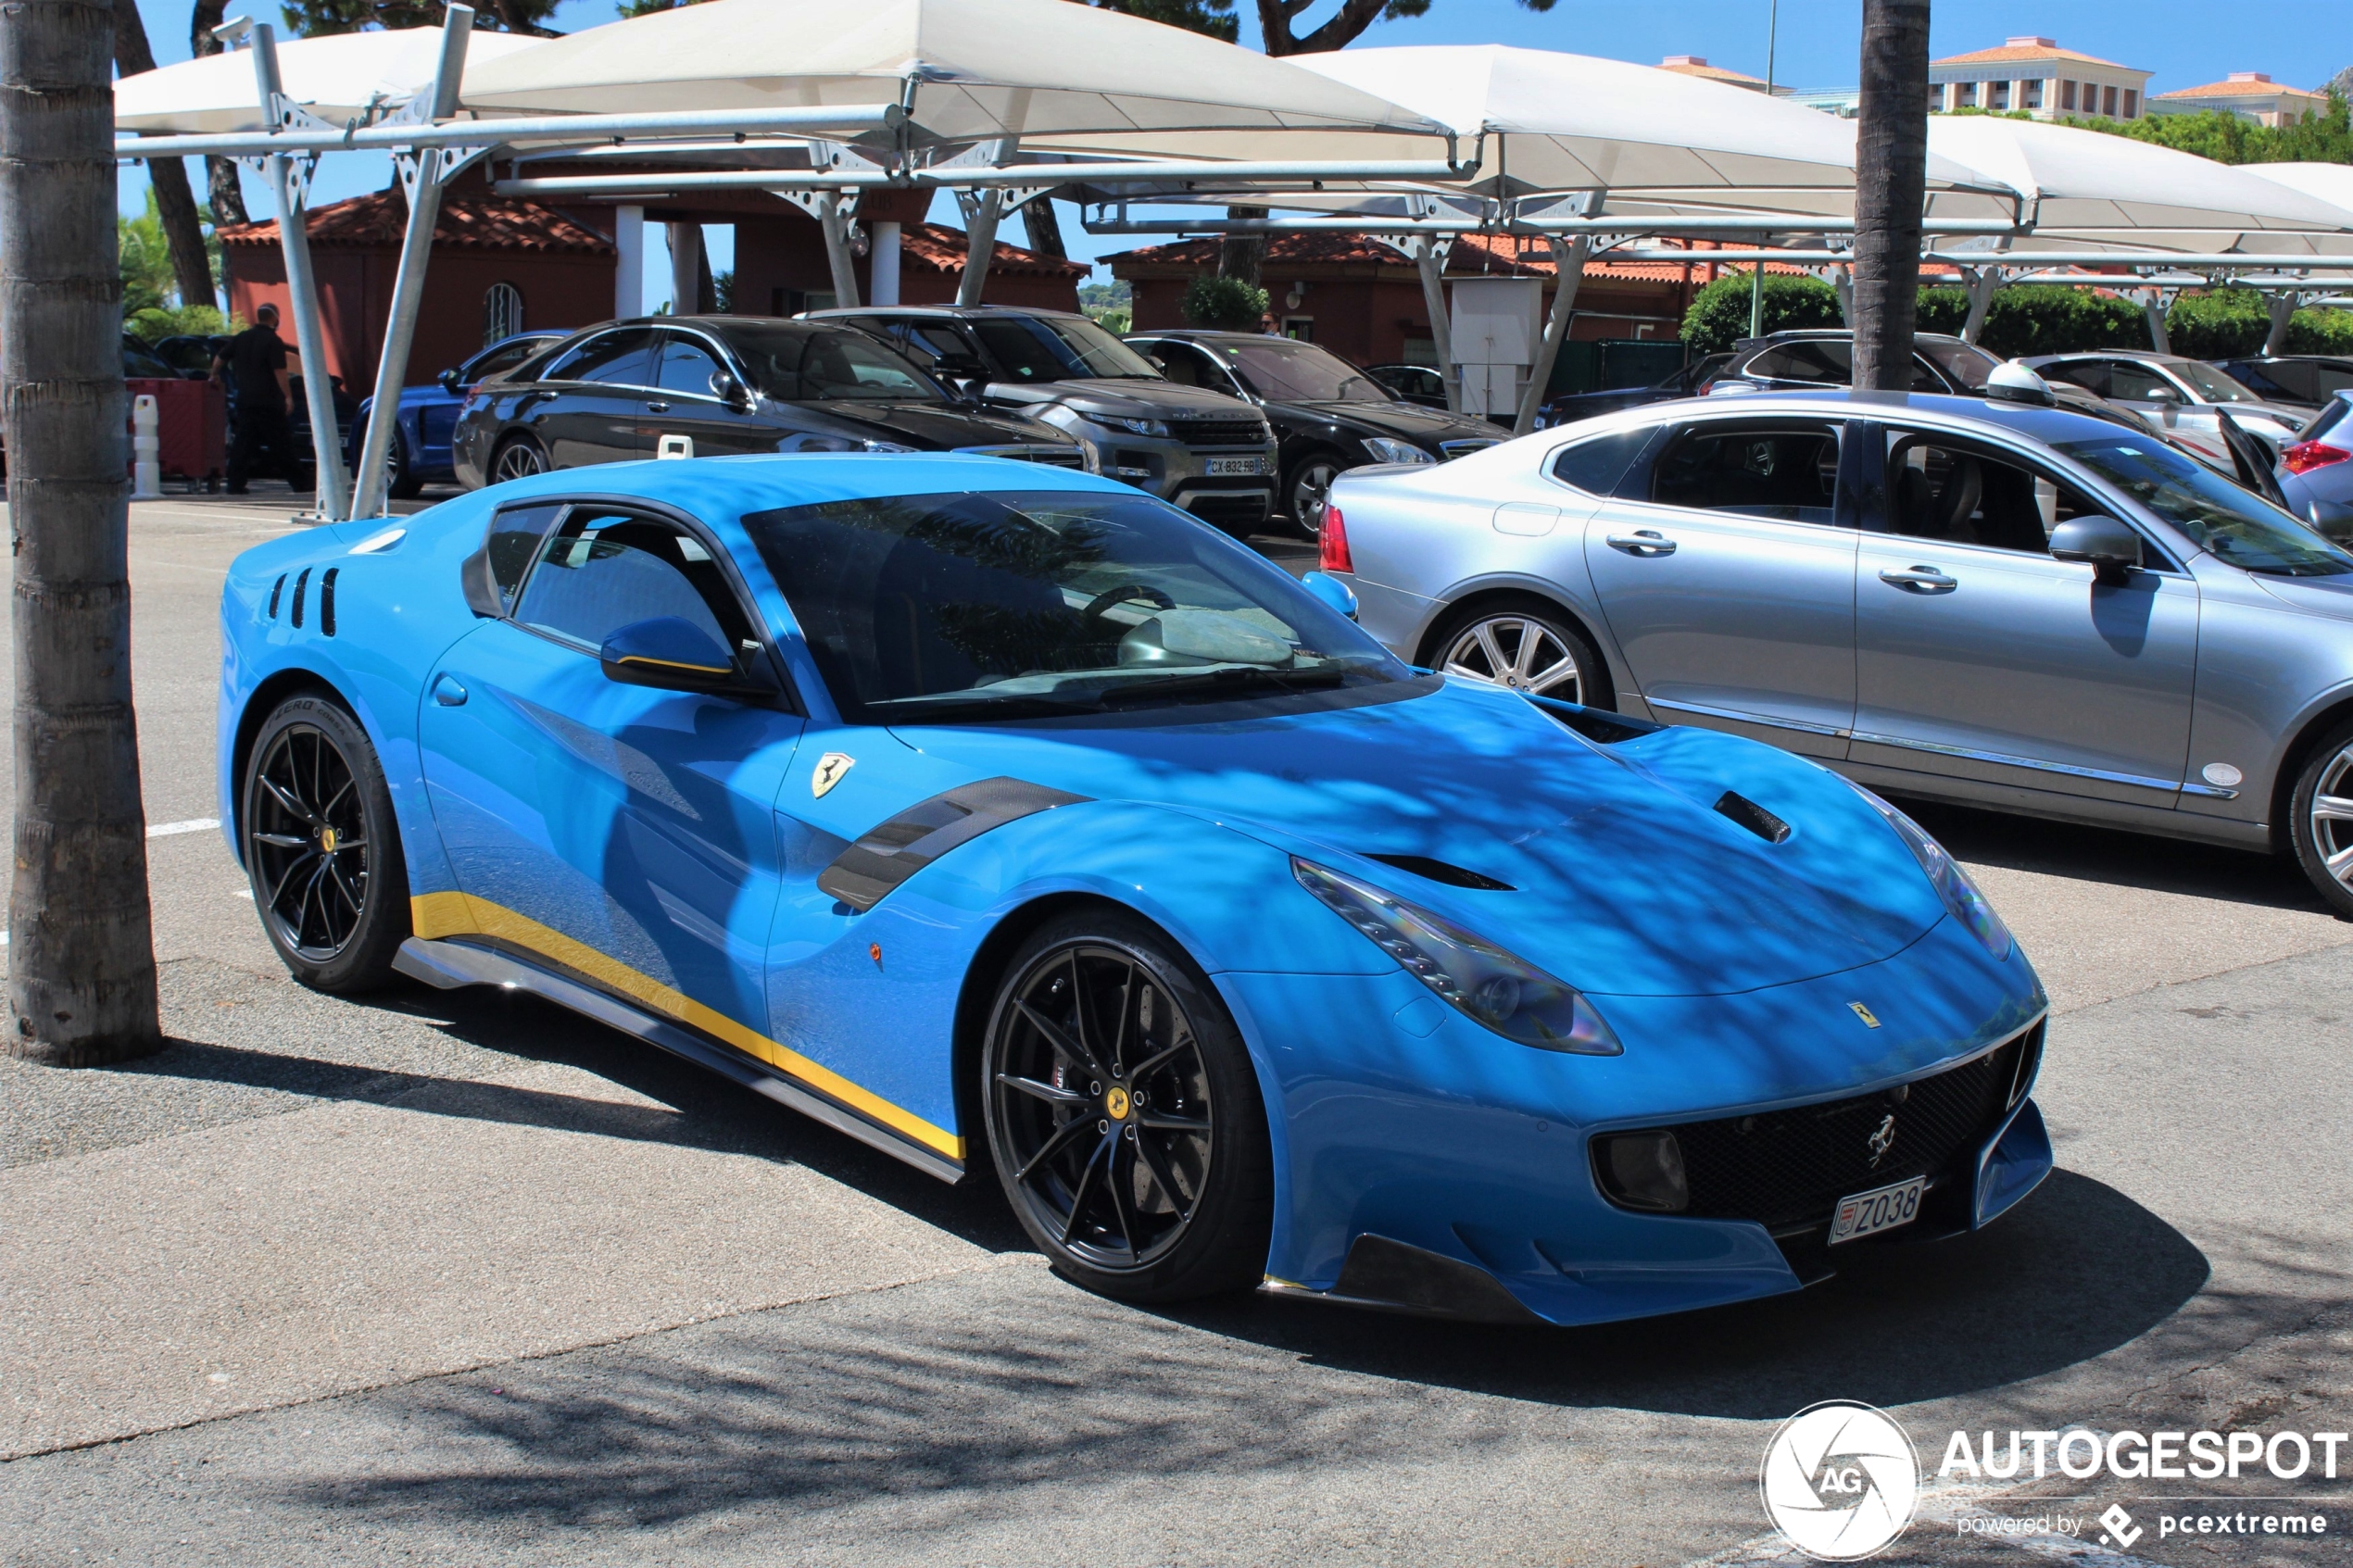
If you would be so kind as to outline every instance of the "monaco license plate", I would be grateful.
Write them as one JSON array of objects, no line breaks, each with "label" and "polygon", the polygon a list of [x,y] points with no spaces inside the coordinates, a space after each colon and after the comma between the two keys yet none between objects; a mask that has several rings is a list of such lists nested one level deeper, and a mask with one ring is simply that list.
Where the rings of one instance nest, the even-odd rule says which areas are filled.
[{"label": "monaco license plate", "polygon": [[1917,1217],[1925,1187],[1925,1176],[1842,1198],[1836,1208],[1828,1244],[1834,1245],[1906,1224]]},{"label": "monaco license plate", "polygon": [[1265,462],[1262,457],[1212,458],[1208,460],[1207,472],[1212,477],[1260,476],[1265,472]]}]

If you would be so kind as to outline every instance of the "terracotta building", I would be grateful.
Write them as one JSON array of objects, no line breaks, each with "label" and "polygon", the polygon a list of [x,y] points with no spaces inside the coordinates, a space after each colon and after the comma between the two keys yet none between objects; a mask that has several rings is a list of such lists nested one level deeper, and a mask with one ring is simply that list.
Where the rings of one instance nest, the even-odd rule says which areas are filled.
[{"label": "terracotta building", "polygon": [[2001,113],[2025,111],[2041,119],[2101,117],[2129,121],[2142,117],[2150,72],[2060,47],[2049,37],[2025,35],[2007,38],[2003,45],[1933,60],[1930,71],[1931,112],[1974,108]]},{"label": "terracotta building", "polygon": [[2274,82],[2266,72],[2230,72],[2223,82],[2153,94],[2146,105],[2151,114],[2192,114],[2210,110],[2231,113],[2273,129],[2302,119],[2318,118],[2328,111],[2329,102],[2326,91],[2297,89]]}]

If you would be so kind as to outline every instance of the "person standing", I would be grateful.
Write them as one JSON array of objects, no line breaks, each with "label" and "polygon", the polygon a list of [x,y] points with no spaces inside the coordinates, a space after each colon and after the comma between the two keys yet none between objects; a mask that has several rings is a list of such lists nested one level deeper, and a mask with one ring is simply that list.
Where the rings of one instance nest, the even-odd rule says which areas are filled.
[{"label": "person standing", "polygon": [[258,455],[266,449],[275,469],[291,480],[294,467],[287,415],[290,398],[289,349],[276,332],[279,312],[273,305],[263,304],[256,311],[256,325],[230,339],[214,360],[214,376],[226,383],[235,403],[236,429],[227,464],[227,494],[245,495]]}]

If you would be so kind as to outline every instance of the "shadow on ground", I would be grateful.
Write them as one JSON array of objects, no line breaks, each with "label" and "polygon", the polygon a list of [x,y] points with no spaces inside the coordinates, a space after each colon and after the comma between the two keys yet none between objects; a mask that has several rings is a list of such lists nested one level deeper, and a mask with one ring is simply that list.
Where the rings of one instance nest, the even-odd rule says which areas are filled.
[{"label": "shadow on ground", "polygon": [[2080,880],[2267,907],[2327,912],[2325,906],[2291,859],[2264,853],[1906,798],[1904,808],[1961,860]]}]

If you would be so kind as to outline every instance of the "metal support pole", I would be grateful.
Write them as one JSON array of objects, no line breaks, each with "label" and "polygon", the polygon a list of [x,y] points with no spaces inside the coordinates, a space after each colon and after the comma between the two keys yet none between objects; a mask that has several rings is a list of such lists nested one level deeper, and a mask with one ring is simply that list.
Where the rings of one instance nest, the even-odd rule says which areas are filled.
[{"label": "metal support pole", "polygon": [[[388,470],[391,443],[396,437],[400,396],[424,291],[445,171],[463,156],[437,147],[419,148],[400,171],[407,176],[409,210],[369,419],[353,490],[352,516],[384,515],[388,509]],[[453,3],[447,7],[436,73],[427,108],[432,120],[455,114],[474,11]]]},{"label": "metal support pole", "polygon": [[2150,334],[2152,350],[2160,355],[2171,355],[2170,336],[2166,319],[2168,304],[2164,291],[2150,291],[2142,296],[2142,302]]},{"label": "metal support pole", "polygon": [[957,193],[967,226],[968,241],[966,263],[959,283],[957,304],[965,307],[979,306],[995,245],[996,235],[1005,205],[1003,193],[991,189],[970,194],[961,191]]},{"label": "metal support pole", "polygon": [[844,210],[842,197],[829,192],[817,196],[818,214],[824,232],[826,252],[838,307],[857,308],[862,303],[849,241],[850,215]]},{"label": "metal support pole", "polygon": [[1442,280],[1443,263],[1452,242],[1425,235],[1416,237],[1414,256],[1431,324],[1434,347],[1450,411],[1460,413],[1461,393],[1451,348],[1451,328]]},{"label": "metal support pole", "polygon": [[614,316],[618,319],[634,318],[643,313],[645,223],[642,205],[618,205],[615,209],[616,267],[614,291]]},{"label": "metal support pole", "polygon": [[672,315],[676,316],[693,315],[698,310],[701,243],[700,225],[688,222],[671,222],[666,225],[672,280]]},{"label": "metal support pole", "polygon": [[901,225],[898,221],[877,221],[871,225],[870,266],[872,303],[876,307],[900,305]]},{"label": "metal support pole", "polygon": [[[278,155],[268,159],[266,172],[277,207],[281,242],[315,452],[315,509],[330,521],[348,517],[346,478],[307,239],[305,203],[307,181],[296,181],[288,158]],[[250,29],[257,82],[263,112],[275,124],[282,88],[272,27],[258,22]]]},{"label": "metal support pole", "polygon": [[1843,324],[1851,329],[1853,322],[1853,289],[1851,266],[1842,265],[1831,269],[1831,282],[1835,293]]},{"label": "metal support pole", "polygon": [[1751,307],[1749,336],[1755,338],[1763,336],[1763,263],[1758,263],[1752,271]]},{"label": "metal support pole", "polygon": [[2284,291],[2271,295],[2266,301],[2271,323],[2262,350],[2264,356],[2279,355],[2284,350],[2294,312],[2303,304],[2300,294]]},{"label": "metal support pole", "polygon": [[1539,352],[1518,408],[1513,429],[1515,436],[1527,434],[1534,429],[1534,422],[1574,313],[1574,304],[1593,244],[1590,236],[1579,235],[1570,239],[1548,235],[1557,274],[1554,301]]},{"label": "metal support pole", "polygon": [[1960,335],[1965,342],[1974,345],[1979,343],[1993,297],[2004,281],[1999,269],[1988,267],[1983,269],[1962,269],[1969,303],[1967,318]]}]

